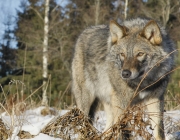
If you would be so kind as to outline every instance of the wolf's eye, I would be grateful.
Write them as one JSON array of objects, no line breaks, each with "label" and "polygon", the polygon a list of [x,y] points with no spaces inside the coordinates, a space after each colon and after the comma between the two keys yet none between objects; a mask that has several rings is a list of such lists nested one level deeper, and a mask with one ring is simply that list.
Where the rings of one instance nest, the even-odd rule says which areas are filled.
[{"label": "wolf's eye", "polygon": [[140,52],[136,55],[139,57],[144,55],[144,53],[142,52]]},{"label": "wolf's eye", "polygon": [[120,53],[121,56],[124,57],[125,57],[125,54],[124,53]]}]

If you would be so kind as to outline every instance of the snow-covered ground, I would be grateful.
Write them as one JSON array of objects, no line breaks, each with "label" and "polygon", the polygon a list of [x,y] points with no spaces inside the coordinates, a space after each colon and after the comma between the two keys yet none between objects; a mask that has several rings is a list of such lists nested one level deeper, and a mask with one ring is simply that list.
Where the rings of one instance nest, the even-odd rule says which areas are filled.
[{"label": "snow-covered ground", "polygon": [[[23,140],[60,140],[60,138],[55,138],[39,132],[56,116],[52,115],[47,115],[43,116],[41,112],[44,107],[39,107],[37,108],[32,110],[28,110],[23,113],[23,114],[24,115],[11,117],[6,114],[8,113],[2,113],[0,116],[4,123],[10,127],[14,129],[13,134],[13,135],[11,138],[11,140],[19,140],[20,138],[16,135],[20,132],[18,131],[21,130],[28,132],[32,135],[37,135],[33,138],[29,139],[21,139]],[[166,140],[180,140],[180,129],[179,131],[180,121],[180,110],[177,110],[173,111],[169,111],[165,113],[165,124]],[[102,131],[105,126],[105,122],[106,120],[105,114],[103,111],[99,111],[96,115],[96,117],[94,125],[99,131]],[[62,115],[68,112],[67,110],[63,110],[58,113],[61,115]],[[179,138],[176,137],[178,137],[179,135]]]}]

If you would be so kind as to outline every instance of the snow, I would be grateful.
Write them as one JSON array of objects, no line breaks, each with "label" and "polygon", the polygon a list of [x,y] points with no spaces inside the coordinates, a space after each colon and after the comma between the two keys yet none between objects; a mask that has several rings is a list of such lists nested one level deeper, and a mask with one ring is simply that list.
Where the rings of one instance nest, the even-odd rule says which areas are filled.
[{"label": "snow", "polygon": [[169,111],[165,113],[164,121],[165,127],[166,140],[180,140],[180,110],[176,110],[172,111]]},{"label": "snow", "polygon": [[60,140],[62,139],[58,138],[51,137],[45,134],[41,133],[35,137],[31,139],[21,139],[24,140]]},{"label": "snow", "polygon": [[[21,116],[8,116],[7,113],[2,113],[0,116],[4,123],[7,124],[8,127],[12,127],[13,125],[14,129],[13,134],[10,140],[20,140],[20,139],[17,135],[21,129],[22,130],[28,132],[32,135],[35,135],[35,137],[30,139],[21,139],[24,140],[42,140],[40,139],[47,140],[62,140],[59,138],[55,138],[39,132],[53,119],[57,116],[53,115],[47,115],[45,116],[41,115],[41,110],[45,107],[39,107],[34,109],[25,111]],[[166,140],[180,140],[180,131],[178,123],[180,123],[180,110],[176,110],[174,111],[170,111],[166,112],[164,116],[165,116],[165,128]],[[96,129],[102,132],[105,125],[106,119],[104,111],[98,111],[95,117],[94,127],[95,125]],[[59,110],[59,115],[63,115],[69,111],[67,110],[61,110],[60,112]]]},{"label": "snow", "polygon": [[55,118],[53,117],[51,117],[47,116],[49,117],[44,117],[40,116],[36,117],[32,116],[34,117],[29,117],[32,118],[31,121],[31,123],[29,124],[25,124],[22,126],[22,130],[25,131],[29,132],[31,135],[38,135],[43,128],[53,119],[51,118]]}]

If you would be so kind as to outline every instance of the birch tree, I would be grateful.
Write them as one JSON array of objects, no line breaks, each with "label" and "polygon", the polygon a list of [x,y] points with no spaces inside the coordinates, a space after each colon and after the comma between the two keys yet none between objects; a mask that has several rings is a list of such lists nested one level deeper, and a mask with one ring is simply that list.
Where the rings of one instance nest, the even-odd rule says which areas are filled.
[{"label": "birch tree", "polygon": [[48,71],[48,39],[49,23],[49,0],[45,0],[45,8],[44,23],[44,34],[43,49],[43,55],[42,59],[43,63],[43,75],[42,73],[43,79],[43,94],[42,105],[46,105],[48,104],[47,93],[47,87]]},{"label": "birch tree", "polygon": [[128,0],[125,0],[124,13],[124,20],[126,20],[127,16],[128,4]]},{"label": "birch tree", "polygon": [[99,17],[100,7],[100,0],[95,0],[95,25],[98,25],[99,21]]}]

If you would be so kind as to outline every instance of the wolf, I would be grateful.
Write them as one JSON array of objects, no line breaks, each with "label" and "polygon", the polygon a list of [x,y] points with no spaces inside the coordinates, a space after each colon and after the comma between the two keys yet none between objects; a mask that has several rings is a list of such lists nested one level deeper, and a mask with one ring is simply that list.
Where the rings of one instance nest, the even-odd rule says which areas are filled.
[{"label": "wolf", "polygon": [[169,74],[174,66],[174,45],[163,27],[155,21],[146,19],[137,18],[135,19],[127,20],[120,24],[112,20],[109,25],[101,25],[89,27],[82,32],[77,40],[75,47],[73,60],[72,61],[72,93],[74,94],[77,105],[77,107],[92,118],[99,102],[103,104],[107,119],[105,130],[106,130],[114,124],[123,113],[127,106],[132,106],[140,104],[145,104],[148,113],[157,114],[151,116],[151,126],[153,129],[153,134],[156,140],[163,140],[165,139],[163,123],[164,101],[164,95],[169,79]]}]

